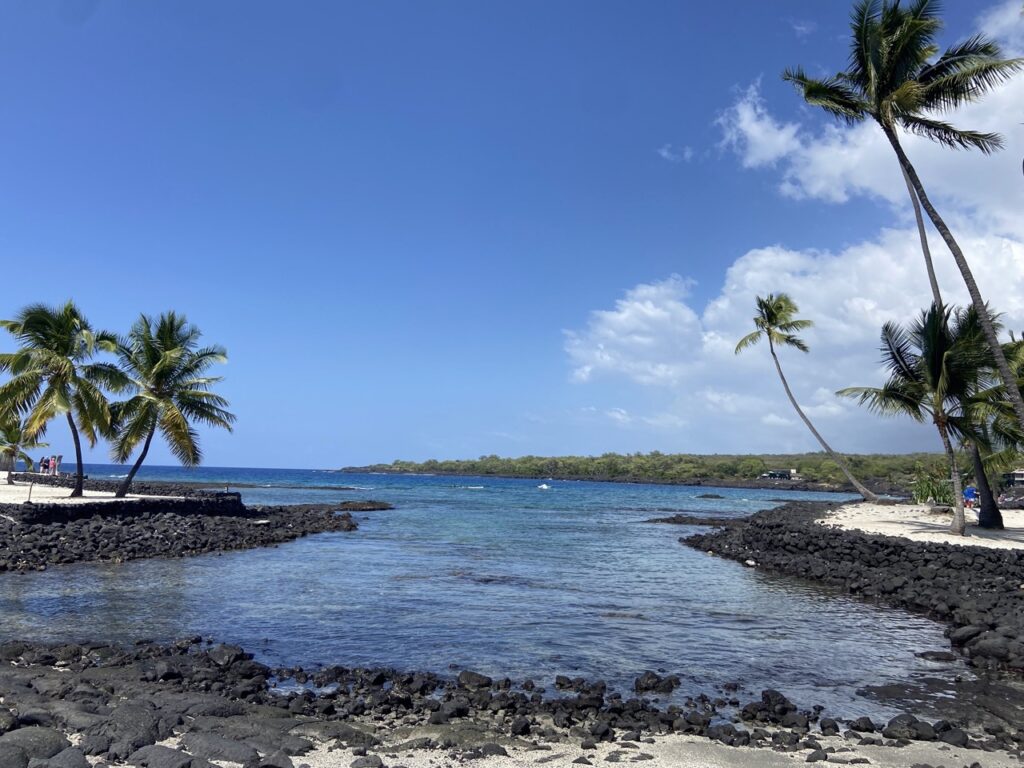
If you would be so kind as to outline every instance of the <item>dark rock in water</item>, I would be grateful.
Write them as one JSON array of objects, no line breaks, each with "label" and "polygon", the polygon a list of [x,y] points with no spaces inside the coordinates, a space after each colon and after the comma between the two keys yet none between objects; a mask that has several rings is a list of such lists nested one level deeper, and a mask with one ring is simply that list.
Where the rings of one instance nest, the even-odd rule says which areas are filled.
[{"label": "dark rock in water", "polygon": [[386,502],[370,500],[364,501],[346,501],[336,505],[338,510],[350,512],[355,511],[363,512],[372,511],[380,511],[393,510],[394,506]]},{"label": "dark rock in water", "polygon": [[27,727],[14,730],[0,736],[0,747],[13,746],[20,748],[29,759],[34,758],[46,759],[50,758],[72,745],[60,732],[49,728],[37,727]]},{"label": "dark rock in water", "polygon": [[220,667],[228,667],[237,661],[240,661],[246,658],[244,650],[238,646],[221,644],[212,648],[207,652],[210,658]]},{"label": "dark rock in water", "polygon": [[[37,570],[46,566],[92,561],[117,562],[153,557],[182,557],[216,551],[226,551],[281,544],[313,533],[356,530],[358,526],[349,512],[338,513],[337,505],[305,505],[286,507],[247,508],[240,505],[227,510],[215,505],[210,511],[196,506],[207,503],[191,500],[178,501],[157,499],[151,502],[96,503],[73,506],[74,518],[12,523],[9,518],[15,519],[12,508],[25,505],[0,505],[0,572]],[[72,505],[39,504],[51,518],[59,518],[60,509],[72,509]]]},{"label": "dark rock in water", "polygon": [[458,679],[459,685],[465,688],[473,690],[478,689],[489,688],[492,684],[492,678],[469,670],[465,670],[459,674]]},{"label": "dark rock in water", "polygon": [[759,512],[733,528],[691,536],[683,542],[690,546],[741,562],[754,561],[763,570],[807,579],[838,588],[852,595],[924,614],[951,625],[949,636],[953,647],[963,649],[968,663],[982,672],[998,670],[1017,675],[1024,673],[1024,589],[1024,560],[1017,551],[916,541],[838,529],[817,524],[832,505],[796,502],[777,509]]},{"label": "dark rock in water", "polygon": [[721,495],[713,493],[706,493],[702,494],[698,494],[695,498],[708,499],[724,499],[725,497]]},{"label": "dark rock in water", "polygon": [[664,678],[652,671],[646,671],[634,681],[634,689],[638,692],[651,692],[670,693],[679,685],[680,680],[677,676],[671,675]]},{"label": "dark rock in water", "polygon": [[955,662],[959,657],[955,654],[948,651],[925,651],[914,654],[918,657],[929,661],[942,662]]}]

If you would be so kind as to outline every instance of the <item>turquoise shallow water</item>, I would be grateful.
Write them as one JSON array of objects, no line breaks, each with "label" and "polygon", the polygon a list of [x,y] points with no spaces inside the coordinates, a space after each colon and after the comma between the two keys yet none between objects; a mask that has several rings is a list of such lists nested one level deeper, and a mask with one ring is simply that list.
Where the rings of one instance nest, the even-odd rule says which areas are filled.
[{"label": "turquoise shallow water", "polygon": [[[822,704],[836,715],[881,714],[891,710],[855,694],[862,685],[908,682],[927,677],[950,683],[962,667],[919,660],[913,652],[948,647],[939,625],[904,612],[867,605],[802,582],[770,576],[684,547],[676,540],[696,529],[644,523],[647,518],[683,511],[716,516],[745,515],[787,499],[842,498],[824,494],[666,486],[549,481],[550,490],[540,490],[536,480],[338,474],[314,471],[205,469],[195,472],[154,466],[140,477],[259,485],[240,489],[247,503],[295,503],[374,497],[397,505],[393,511],[359,515],[359,532],[314,536],[276,548],[174,560],[150,560],[117,565],[80,565],[0,579],[0,635],[25,638],[129,640],[201,634],[244,645],[268,663],[313,667],[319,664],[383,665],[440,672],[463,668],[550,685],[555,674],[601,678],[623,690],[646,668],[680,675],[685,693],[712,692],[731,680],[753,693],[776,686],[803,706]],[[118,474],[119,467],[88,467],[92,477]],[[358,491],[311,489],[325,485],[358,486]],[[696,498],[712,491],[724,499]]]}]

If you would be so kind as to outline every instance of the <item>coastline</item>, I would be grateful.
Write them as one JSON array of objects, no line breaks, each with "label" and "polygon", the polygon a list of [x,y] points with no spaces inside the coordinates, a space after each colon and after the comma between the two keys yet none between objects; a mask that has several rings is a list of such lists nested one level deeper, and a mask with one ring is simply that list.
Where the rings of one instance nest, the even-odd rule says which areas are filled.
[{"label": "coastline", "polygon": [[[951,639],[983,677],[962,687],[963,700],[943,721],[923,722],[906,713],[888,722],[834,721],[809,702],[792,703],[781,693],[765,689],[760,700],[742,702],[728,689],[661,708],[655,699],[679,681],[639,669],[634,692],[610,691],[601,680],[512,681],[491,679],[465,670],[453,679],[428,672],[400,672],[390,669],[269,669],[235,646],[202,647],[197,638],[174,644],[141,643],[121,650],[101,642],[52,646],[12,641],[0,646],[0,734],[0,765],[20,757],[3,745],[23,739],[44,744],[44,751],[74,743],[85,753],[140,766],[206,767],[229,753],[266,768],[351,766],[379,768],[383,761],[424,768],[439,757],[480,760],[494,766],[534,764],[543,757],[553,764],[648,761],[658,765],[785,765],[797,760],[839,761],[863,757],[879,765],[909,765],[956,757],[966,763],[983,748],[987,765],[1014,765],[1024,739],[1015,725],[1024,709],[1024,691],[1004,681],[1024,668],[1019,656],[1002,657],[1001,634],[990,635],[1012,608],[976,589],[1024,577],[1007,571],[1008,553],[962,558],[965,570],[990,568],[991,582],[972,580],[971,607],[951,603],[962,591],[937,585],[930,570],[897,585],[899,562],[931,557],[921,568],[956,559],[965,548],[905,542],[822,526],[817,522],[835,503],[797,502],[733,522],[721,530],[689,537],[684,543],[764,570],[838,587],[855,596],[924,613],[954,627]],[[255,526],[266,539],[246,539],[239,548],[274,544],[352,522],[330,505],[253,509],[243,525],[280,515],[279,523]],[[188,548],[187,539],[160,526],[190,524],[218,517],[165,512],[136,516],[121,541],[133,544],[154,534],[183,541],[180,554],[144,547],[130,552],[133,557],[176,556],[229,549],[231,537],[206,539],[209,549]],[[102,546],[108,537],[84,535],[70,523],[54,527],[54,536],[38,538],[38,552],[60,551],[68,541],[81,541],[81,556]],[[723,520],[678,517],[656,522],[715,525]],[[931,603],[910,598],[930,584]],[[98,690],[81,699],[67,694],[84,687]],[[81,520],[86,532],[109,517]],[[857,554],[851,564],[835,555],[839,549]],[[307,514],[323,523],[294,527]],[[905,709],[913,711],[913,691],[907,691]],[[59,557],[38,565],[73,562]]]},{"label": "coastline", "polygon": [[[832,484],[811,482],[802,480],[732,479],[698,478],[678,481],[636,477],[619,477],[580,475],[518,474],[497,473],[468,475],[460,472],[436,471],[428,473],[421,473],[366,467],[347,467],[335,471],[340,474],[373,474],[399,476],[420,476],[493,478],[574,482],[612,483],[702,488],[709,487],[762,490],[805,491],[817,492],[848,493],[859,498],[859,494],[853,486],[847,483]],[[895,484],[886,482],[870,482],[870,487],[875,493],[901,495],[906,493],[905,489]]]}]

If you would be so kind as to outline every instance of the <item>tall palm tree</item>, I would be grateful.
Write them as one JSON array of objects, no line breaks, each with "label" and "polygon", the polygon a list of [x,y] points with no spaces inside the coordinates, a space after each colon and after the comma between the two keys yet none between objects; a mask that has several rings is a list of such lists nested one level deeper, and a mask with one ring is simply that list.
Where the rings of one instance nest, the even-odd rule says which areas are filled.
[{"label": "tall palm tree", "polygon": [[160,431],[174,455],[186,466],[197,466],[201,459],[197,433],[190,423],[196,422],[229,430],[236,417],[226,410],[229,402],[209,389],[222,378],[202,375],[214,364],[226,362],[228,356],[222,347],[197,348],[201,333],[197,327],[189,324],[184,316],[167,311],[155,321],[144,314],[139,317],[124,340],[118,344],[118,357],[135,393],[130,399],[114,406],[116,437],[113,444],[113,456],[118,463],[126,462],[141,441],[142,449],[128,474],[116,492],[117,497],[124,497],[147,455],[156,431]]},{"label": "tall palm tree", "polygon": [[0,417],[26,414],[25,429],[29,438],[41,435],[52,418],[64,415],[71,431],[77,462],[75,483],[71,497],[83,495],[83,467],[80,434],[85,436],[91,446],[96,444],[97,436],[110,433],[111,415],[104,388],[115,391],[124,384],[124,377],[113,364],[91,361],[98,350],[115,351],[117,337],[104,331],[94,331],[79,309],[70,301],[59,308],[36,304],[24,308],[14,320],[1,320],[0,326],[10,332],[21,345],[17,352],[0,354],[0,372],[8,372],[12,376],[0,389]]},{"label": "tall palm tree", "polygon": [[855,478],[844,458],[832,449],[817,430],[801,408],[792,392],[781,366],[775,346],[788,346],[806,353],[809,347],[795,333],[813,326],[812,321],[794,317],[799,308],[785,292],[756,298],[757,314],[753,319],[756,330],[741,339],[734,350],[736,354],[758,343],[762,338],[766,339],[779,377],[792,406],[822,447],[864,499],[877,502],[878,497]]},{"label": "tall palm tree", "polygon": [[13,415],[0,418],[0,459],[8,467],[7,480],[7,485],[14,485],[13,474],[16,469],[16,462],[20,460],[24,461],[31,467],[33,460],[28,452],[41,448],[48,447],[48,443],[38,441],[37,437],[29,436],[23,422]]},{"label": "tall palm tree", "polygon": [[930,419],[938,431],[949,463],[954,495],[954,515],[951,532],[961,535],[966,533],[961,480],[953,441],[970,441],[984,444],[986,439],[968,405],[978,383],[978,372],[991,356],[989,350],[978,343],[981,331],[979,318],[973,307],[953,313],[947,308],[934,304],[906,329],[893,322],[887,322],[882,328],[880,348],[890,377],[882,387],[851,387],[839,391],[838,395],[856,398],[861,404],[882,415],[906,415],[921,423]]},{"label": "tall palm tree", "polygon": [[[914,0],[904,7],[899,0],[858,0],[853,9],[850,59],[848,69],[826,79],[809,78],[801,68],[787,69],[782,77],[796,85],[806,101],[851,124],[871,117],[881,128],[894,151],[916,197],[949,248],[970,295],[1001,378],[1007,390],[1017,418],[1024,430],[1024,402],[997,336],[993,322],[962,249],[927,195],[924,186],[900,142],[900,128],[928,138],[950,148],[976,148],[987,154],[1002,147],[1001,135],[960,129],[934,116],[974,101],[1024,68],[1024,59],[1003,59],[998,43],[980,34],[949,48],[940,56],[935,40],[942,27],[937,0]],[[930,262],[930,254],[926,254],[935,302],[941,304]]]}]

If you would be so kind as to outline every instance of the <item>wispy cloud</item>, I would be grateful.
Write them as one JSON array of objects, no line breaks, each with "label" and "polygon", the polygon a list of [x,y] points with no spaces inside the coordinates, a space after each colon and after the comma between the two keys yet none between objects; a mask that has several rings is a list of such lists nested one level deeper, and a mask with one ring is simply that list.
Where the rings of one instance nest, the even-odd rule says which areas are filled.
[{"label": "wispy cloud", "polygon": [[813,21],[797,19],[797,20],[790,20],[790,26],[797,37],[802,39],[807,37],[814,33],[817,29],[817,24]]},{"label": "wispy cloud", "polygon": [[675,163],[690,162],[694,155],[694,151],[690,146],[676,147],[670,143],[666,143],[656,150],[657,154],[665,160],[671,163]]}]

